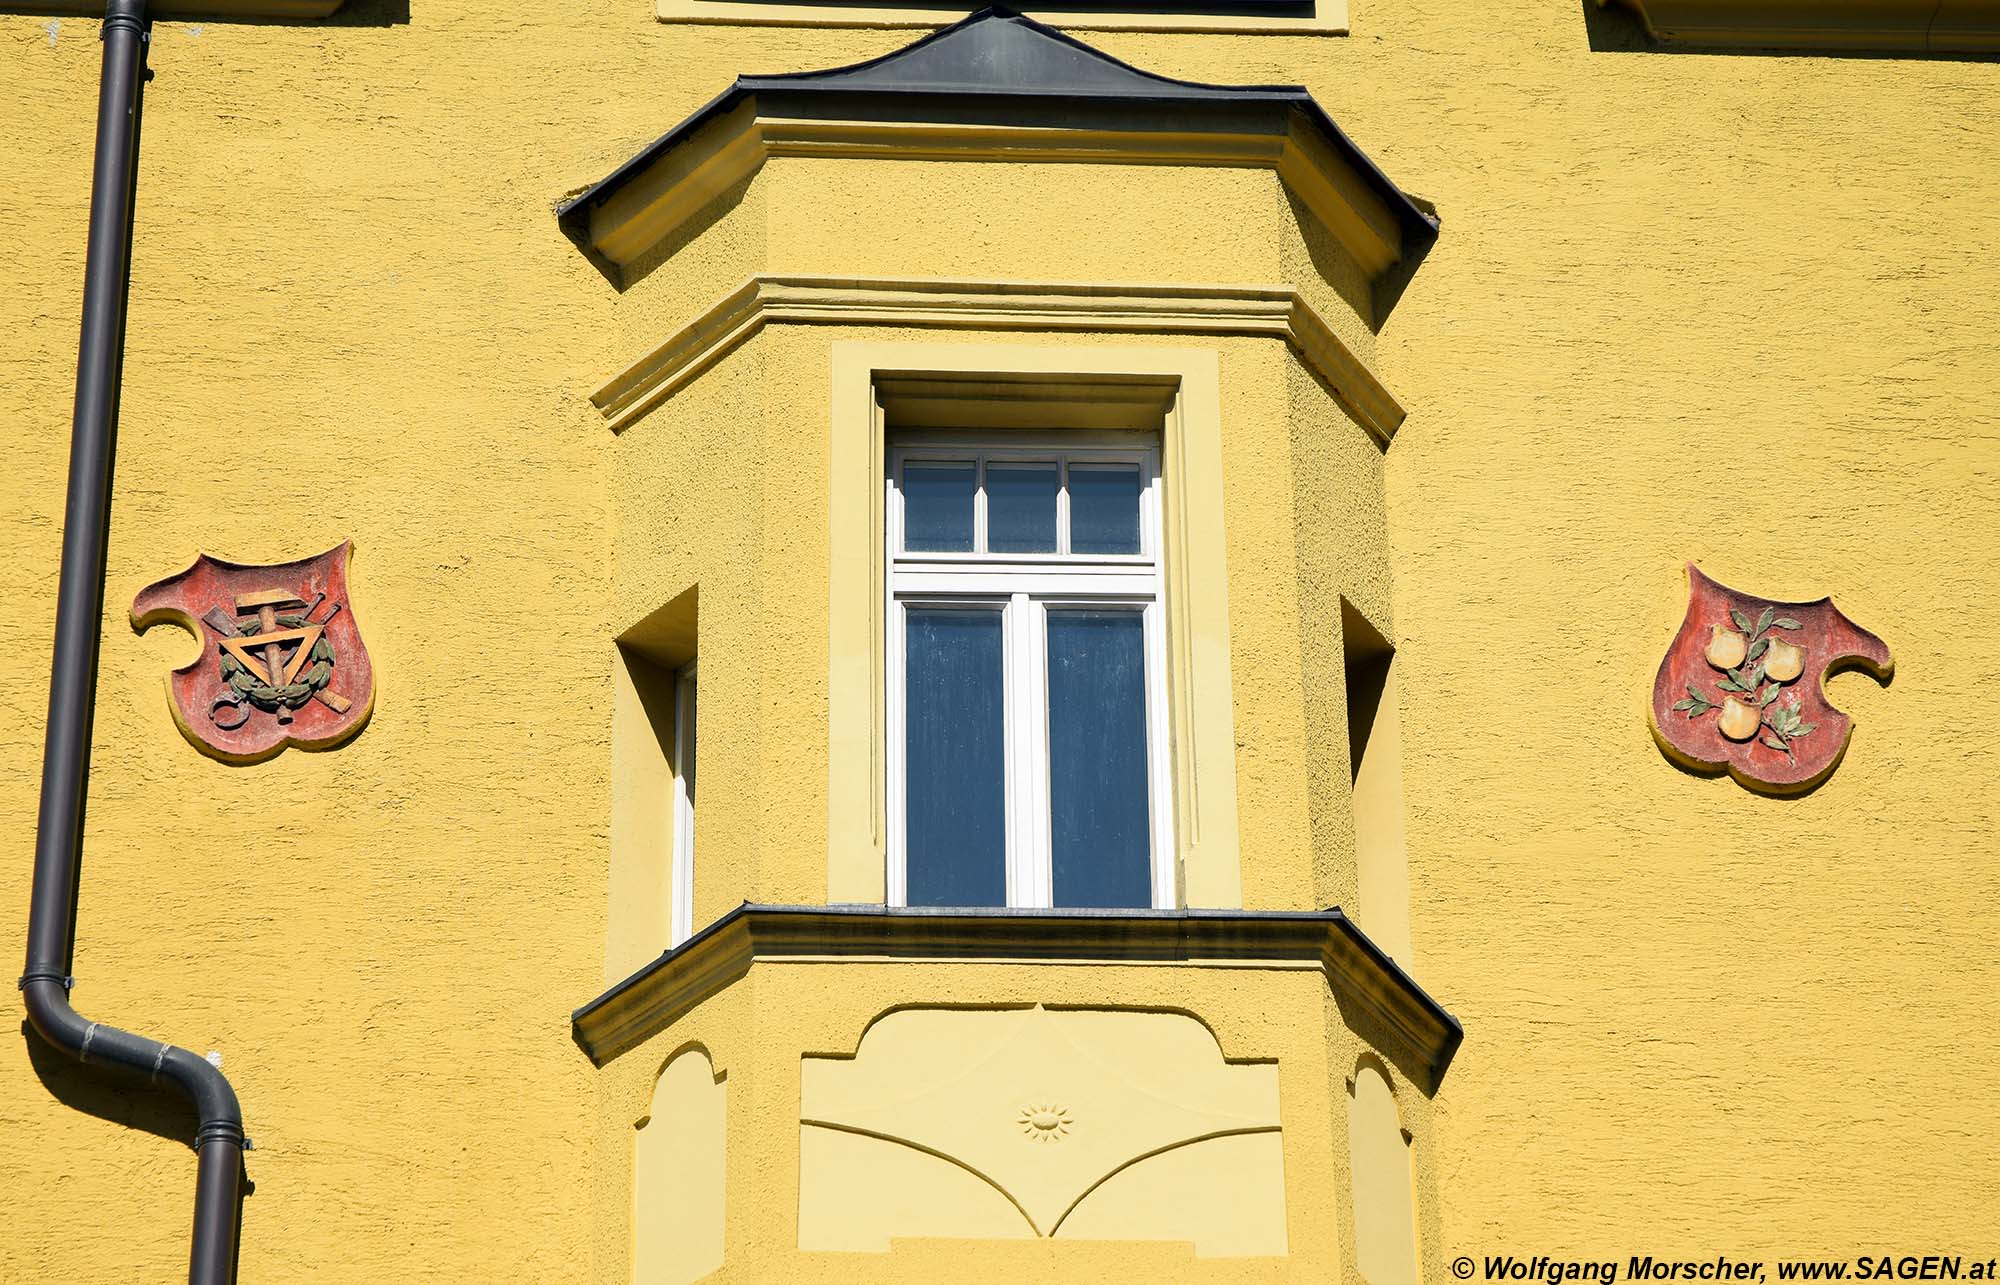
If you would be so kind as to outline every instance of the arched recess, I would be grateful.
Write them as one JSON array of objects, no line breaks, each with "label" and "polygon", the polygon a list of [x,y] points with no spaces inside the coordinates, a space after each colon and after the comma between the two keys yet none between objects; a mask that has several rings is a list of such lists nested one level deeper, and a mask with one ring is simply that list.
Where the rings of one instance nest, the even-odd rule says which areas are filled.
[{"label": "arched recess", "polygon": [[636,1285],[680,1285],[700,1279],[720,1267],[724,1256],[725,1088],[705,1050],[694,1046],[677,1053],[664,1066],[656,1082],[648,1114],[636,1123],[634,1144],[633,1279]]},{"label": "arched recess", "polygon": [[1418,1285],[1421,1275],[1417,1239],[1414,1174],[1408,1136],[1401,1126],[1394,1094],[1385,1068],[1371,1056],[1364,1056],[1351,1077],[1349,1111],[1350,1173],[1358,1271],[1368,1285]]}]

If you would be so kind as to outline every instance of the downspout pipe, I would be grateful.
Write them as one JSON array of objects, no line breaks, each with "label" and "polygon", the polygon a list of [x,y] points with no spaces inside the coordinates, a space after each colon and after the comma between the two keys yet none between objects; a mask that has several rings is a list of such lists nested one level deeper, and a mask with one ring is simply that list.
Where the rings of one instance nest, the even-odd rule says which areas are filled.
[{"label": "downspout pipe", "polygon": [[29,1021],[46,1042],[83,1062],[108,1066],[154,1085],[166,1081],[189,1099],[197,1113],[197,1181],[189,1279],[192,1285],[230,1285],[235,1275],[244,1134],[238,1100],[222,1072],[194,1052],[88,1020],[69,1004],[80,864],[107,562],[107,540],[130,268],[139,130],[149,26],[145,0],[108,0],[101,35],[103,52],[79,354],[25,972],[20,982]]}]

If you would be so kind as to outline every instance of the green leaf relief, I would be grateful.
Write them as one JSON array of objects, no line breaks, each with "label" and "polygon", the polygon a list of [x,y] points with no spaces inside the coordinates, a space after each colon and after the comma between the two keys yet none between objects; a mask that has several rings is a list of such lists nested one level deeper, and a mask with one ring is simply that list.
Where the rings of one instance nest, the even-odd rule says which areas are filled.
[{"label": "green leaf relief", "polygon": [[1731,617],[1738,629],[1746,633],[1751,632],[1750,628],[1749,619],[1743,611],[1733,608],[1730,613]]},{"label": "green leaf relief", "polygon": [[1753,662],[1763,656],[1770,646],[1771,642],[1770,638],[1761,638],[1749,648],[1746,659]]},{"label": "green leaf relief", "polygon": [[1767,607],[1759,617],[1755,632],[1760,634],[1770,627],[1775,615],[1774,608]]},{"label": "green leaf relief", "polygon": [[1789,753],[1788,746],[1774,735],[1765,737],[1763,743],[1768,747]]},{"label": "green leaf relief", "polygon": [[1793,631],[1801,630],[1802,626],[1797,620],[1789,618],[1780,618],[1773,621],[1775,627]]}]

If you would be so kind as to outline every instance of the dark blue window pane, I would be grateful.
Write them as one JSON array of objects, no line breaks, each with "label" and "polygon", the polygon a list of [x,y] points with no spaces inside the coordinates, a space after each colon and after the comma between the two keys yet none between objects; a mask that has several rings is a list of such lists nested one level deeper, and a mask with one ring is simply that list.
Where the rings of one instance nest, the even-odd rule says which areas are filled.
[{"label": "dark blue window pane", "polygon": [[904,505],[904,548],[913,551],[969,552],[973,550],[976,465],[972,463],[911,463],[904,465],[902,489]]},{"label": "dark blue window pane", "polygon": [[906,610],[906,895],[911,906],[999,906],[1005,904],[1004,738],[1001,615],[998,611],[911,609]]},{"label": "dark blue window pane", "polygon": [[1143,625],[1138,611],[1051,610],[1048,614],[1049,761],[1054,903],[1060,907],[1143,907],[1151,905],[1151,889]]},{"label": "dark blue window pane", "polygon": [[1054,463],[1005,464],[989,463],[986,476],[989,551],[999,553],[1055,552],[1057,548],[1057,515],[1058,469]]},{"label": "dark blue window pane", "polygon": [[1140,478],[1137,466],[1072,466],[1069,471],[1071,552],[1082,554],[1137,554],[1141,552],[1139,514]]}]

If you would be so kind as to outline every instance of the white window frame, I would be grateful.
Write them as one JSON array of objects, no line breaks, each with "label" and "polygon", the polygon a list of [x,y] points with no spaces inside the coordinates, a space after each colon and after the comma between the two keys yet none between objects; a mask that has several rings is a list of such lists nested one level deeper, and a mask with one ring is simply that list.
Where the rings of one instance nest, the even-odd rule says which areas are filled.
[{"label": "white window frame", "polygon": [[675,947],[686,941],[693,932],[693,903],[692,892],[696,785],[691,789],[687,769],[690,754],[698,755],[698,683],[696,663],[691,661],[674,673],[674,716],[672,844],[671,857],[669,947]]},{"label": "white window frame", "polygon": [[[907,906],[905,612],[910,605],[996,611],[1001,615],[1007,907],[1052,908],[1053,882],[1048,781],[1046,631],[1048,610],[1103,608],[1135,610],[1142,618],[1152,908],[1173,908],[1177,899],[1166,660],[1159,442],[1155,433],[1055,432],[896,434],[889,444],[885,479],[887,807],[888,823],[887,903]],[[1058,462],[1058,550],[1053,553],[988,553],[985,469],[989,462]],[[1132,464],[1140,468],[1140,553],[1128,555],[1069,553],[1068,480],[1071,465]],[[905,552],[902,477],[906,462],[974,462],[974,552]]]}]

